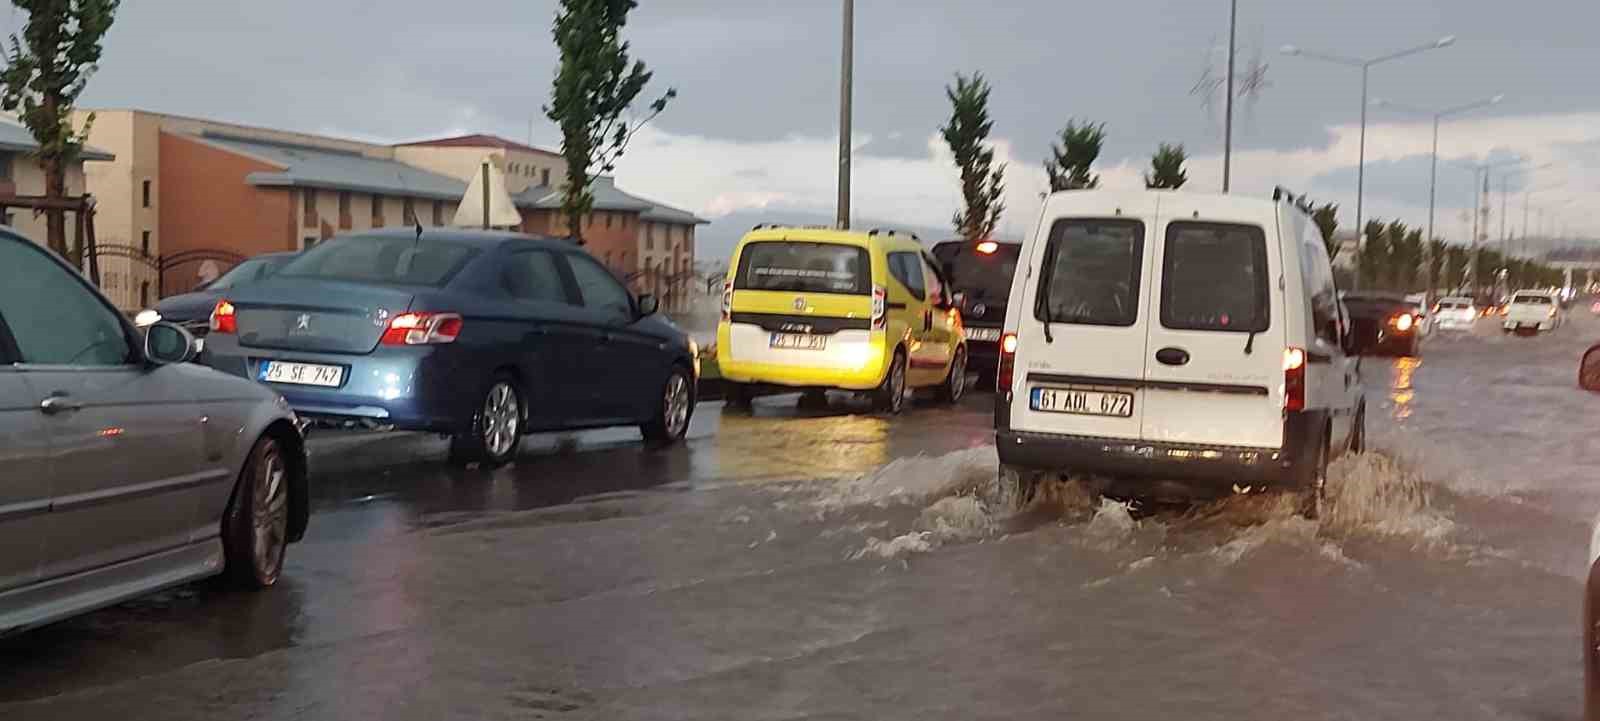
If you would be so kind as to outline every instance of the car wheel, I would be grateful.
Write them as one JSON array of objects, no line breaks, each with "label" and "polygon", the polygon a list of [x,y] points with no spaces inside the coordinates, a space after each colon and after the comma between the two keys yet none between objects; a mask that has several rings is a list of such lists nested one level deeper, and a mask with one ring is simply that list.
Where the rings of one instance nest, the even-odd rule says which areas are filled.
[{"label": "car wheel", "polygon": [[1311,461],[1298,472],[1297,491],[1299,495],[1298,514],[1310,520],[1317,520],[1324,511],[1328,462],[1328,442],[1325,437],[1317,446]]},{"label": "car wheel", "polygon": [[1014,512],[1024,510],[1036,495],[1043,475],[1037,471],[1001,463],[998,476],[999,490],[999,505],[1003,508]]},{"label": "car wheel", "polygon": [[290,465],[277,439],[269,435],[259,439],[249,454],[224,517],[222,531],[225,561],[224,575],[234,585],[249,589],[263,589],[274,585],[281,574],[288,537],[288,502]]},{"label": "car wheel", "polygon": [[645,440],[659,444],[670,444],[681,440],[685,435],[695,404],[694,390],[689,372],[680,366],[674,366],[664,384],[659,404],[651,419],[640,428]]},{"label": "car wheel", "polygon": [[903,351],[897,349],[893,357],[890,368],[880,386],[875,393],[875,404],[878,410],[892,414],[898,414],[903,410],[905,398],[907,361]]},{"label": "car wheel", "polygon": [[964,395],[966,387],[966,349],[958,349],[945,380],[938,390],[938,397],[940,401],[950,404],[958,403]]},{"label": "car wheel", "polygon": [[466,429],[452,437],[450,456],[452,462],[463,465],[473,463],[494,467],[503,465],[515,457],[521,441],[523,402],[518,387],[512,378],[502,373],[494,376],[476,407]]},{"label": "car wheel", "polygon": [[1349,452],[1354,453],[1361,453],[1365,451],[1365,407],[1363,405],[1358,408],[1352,430],[1349,446]]}]

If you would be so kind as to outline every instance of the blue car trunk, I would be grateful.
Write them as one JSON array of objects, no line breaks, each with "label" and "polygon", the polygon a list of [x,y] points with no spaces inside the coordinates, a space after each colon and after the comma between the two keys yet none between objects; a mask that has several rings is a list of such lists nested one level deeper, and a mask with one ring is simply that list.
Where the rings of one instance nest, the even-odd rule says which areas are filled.
[{"label": "blue car trunk", "polygon": [[248,347],[342,353],[370,353],[378,344],[391,318],[407,311],[414,296],[408,289],[356,282],[279,277],[241,290],[238,298],[228,298],[236,310],[239,345]]}]

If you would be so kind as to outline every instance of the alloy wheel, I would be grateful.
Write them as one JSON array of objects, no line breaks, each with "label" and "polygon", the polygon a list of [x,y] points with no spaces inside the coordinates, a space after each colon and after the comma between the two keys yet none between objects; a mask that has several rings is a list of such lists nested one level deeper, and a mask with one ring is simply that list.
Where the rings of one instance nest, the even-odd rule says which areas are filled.
[{"label": "alloy wheel", "polygon": [[501,381],[493,386],[486,397],[482,413],[482,435],[484,448],[490,456],[498,458],[509,452],[515,442],[520,414],[520,407],[515,391],[508,383]]},{"label": "alloy wheel", "polygon": [[280,565],[287,534],[287,468],[276,441],[269,441],[257,460],[251,496],[250,517],[254,543],[252,550],[257,571],[262,575],[272,575]]},{"label": "alloy wheel", "polygon": [[664,394],[663,418],[668,437],[675,438],[684,433],[688,422],[690,405],[690,394],[688,384],[682,373],[676,372],[670,375]]}]

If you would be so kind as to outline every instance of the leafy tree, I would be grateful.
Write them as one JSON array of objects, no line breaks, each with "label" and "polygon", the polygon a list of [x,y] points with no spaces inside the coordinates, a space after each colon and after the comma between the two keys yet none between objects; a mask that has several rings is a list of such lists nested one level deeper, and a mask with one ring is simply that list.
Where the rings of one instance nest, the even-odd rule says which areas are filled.
[{"label": "leafy tree", "polygon": [[1052,157],[1046,160],[1044,164],[1052,191],[1097,188],[1099,176],[1091,174],[1091,168],[1101,151],[1105,137],[1104,123],[1097,124],[1073,120],[1068,122],[1059,135],[1059,143],[1052,143],[1051,148]]},{"label": "leafy tree", "polygon": [[1173,145],[1161,142],[1151,159],[1152,169],[1150,173],[1145,174],[1144,179],[1147,189],[1179,189],[1186,183],[1187,177],[1183,166],[1187,158],[1186,152],[1182,144]]},{"label": "leafy tree", "polygon": [[1331,262],[1338,255],[1339,247],[1338,243],[1335,239],[1338,223],[1337,214],[1338,206],[1333,203],[1327,203],[1311,210],[1312,219],[1319,229],[1324,244]]},{"label": "leafy tree", "polygon": [[[80,130],[74,131],[70,121],[73,107],[98,65],[102,52],[101,41],[113,23],[120,0],[13,0],[11,4],[27,13],[20,40],[14,33],[5,54],[5,67],[0,72],[0,107],[17,113],[38,144],[37,156],[45,176],[45,198],[58,201],[66,197],[65,178],[67,169],[79,157],[95,118],[91,114]],[[51,208],[47,214],[47,247],[66,257],[65,211]]]},{"label": "leafy tree", "polygon": [[1480,288],[1493,288],[1496,281],[1496,275],[1503,264],[1503,258],[1499,251],[1489,248],[1480,247],[1476,267],[1476,286]]},{"label": "leafy tree", "polygon": [[1466,276],[1470,258],[1470,252],[1467,248],[1454,244],[1446,246],[1443,285],[1450,292],[1455,292],[1469,283]]},{"label": "leafy tree", "polygon": [[1364,232],[1366,237],[1358,253],[1359,276],[1362,288],[1376,288],[1380,286],[1388,260],[1389,252],[1386,225],[1380,220],[1367,220]]},{"label": "leafy tree", "polygon": [[957,73],[955,87],[946,86],[946,92],[952,106],[952,114],[949,122],[941,131],[960,171],[964,208],[953,216],[952,221],[958,233],[968,241],[990,237],[1003,211],[1003,180],[1005,164],[993,168],[994,150],[987,142],[993,124],[988,111],[990,86],[980,73],[975,72],[970,78]]},{"label": "leafy tree", "polygon": [[1414,290],[1422,263],[1422,229],[1406,229],[1402,223],[1391,224],[1390,231],[1395,233],[1397,224],[1401,232],[1390,236],[1392,289],[1407,292]]},{"label": "leafy tree", "polygon": [[1446,280],[1448,276],[1445,271],[1445,264],[1447,256],[1446,244],[1441,240],[1436,238],[1428,241],[1429,255],[1425,276],[1427,283],[1427,291],[1430,295],[1439,289],[1442,280]]},{"label": "leafy tree", "polygon": [[622,117],[653,76],[641,61],[630,62],[629,44],[620,38],[628,13],[636,7],[636,0],[562,0],[552,30],[561,61],[553,82],[550,103],[543,108],[548,118],[559,125],[562,133],[562,154],[568,167],[561,208],[573,240],[582,245],[582,220],[592,209],[594,201],[590,186],[595,176],[611,171],[635,133],[658,114],[677,93],[672,87],[649,105],[649,114],[632,122]]}]

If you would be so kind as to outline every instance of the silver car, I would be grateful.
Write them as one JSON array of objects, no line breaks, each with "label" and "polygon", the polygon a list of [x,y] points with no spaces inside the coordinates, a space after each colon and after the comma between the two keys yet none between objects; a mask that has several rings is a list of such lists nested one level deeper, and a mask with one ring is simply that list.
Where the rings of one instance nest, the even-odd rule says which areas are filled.
[{"label": "silver car", "polygon": [[160,322],[141,333],[81,276],[50,251],[0,227],[0,634],[31,627],[202,577],[225,574],[240,586],[265,589],[281,574],[286,545],[304,535],[308,512],[304,442],[296,418],[279,395],[260,385],[189,363],[194,341],[182,327]]}]

